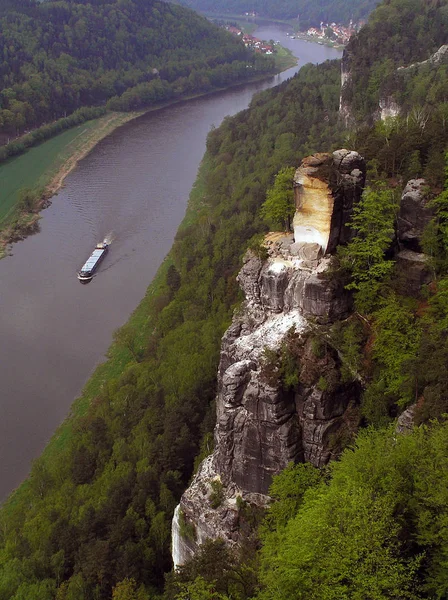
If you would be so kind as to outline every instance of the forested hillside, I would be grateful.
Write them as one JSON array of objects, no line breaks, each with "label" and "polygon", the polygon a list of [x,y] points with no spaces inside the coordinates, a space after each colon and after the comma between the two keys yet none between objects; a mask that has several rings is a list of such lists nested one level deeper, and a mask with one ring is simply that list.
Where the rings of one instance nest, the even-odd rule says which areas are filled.
[{"label": "forested hillside", "polygon": [[[368,163],[368,190],[352,220],[358,236],[335,256],[331,276],[341,280],[353,290],[356,310],[351,318],[334,325],[327,338],[345,361],[346,377],[358,377],[364,388],[361,409],[366,430],[336,465],[318,472],[310,466],[289,467],[274,483],[271,493],[276,499],[256,540],[238,556],[213,543],[165,586],[164,598],[219,599],[402,599],[444,598],[448,594],[446,521],[447,517],[447,427],[441,415],[448,410],[447,362],[448,358],[448,199],[444,154],[448,145],[447,79],[437,80],[423,105],[409,105],[394,119],[369,124],[370,106],[359,103],[363,126],[347,130],[338,118],[340,63],[331,62],[318,66],[306,65],[295,78],[255,97],[249,108],[211,132],[187,217],[180,229],[166,266],[129,324],[117,334],[107,379],[96,380],[81,401],[84,411],[54,442],[59,451],[35,463],[29,482],[5,505],[0,516],[0,600],[51,600],[144,599],[161,597],[164,575],[171,567],[169,550],[171,514],[199,459],[211,451],[216,373],[220,339],[240,298],[235,278],[247,245],[259,250],[257,235],[268,230],[259,213],[276,173],[284,167],[297,166],[304,155],[347,145],[363,153]],[[394,233],[399,196],[408,178],[424,176],[434,212],[424,237],[424,249],[430,258],[432,282],[416,290],[407,277],[408,273],[395,264]],[[446,4],[393,0],[381,7],[381,20],[393,23],[413,11],[412,36],[423,37],[439,22],[430,11],[445,11]],[[364,39],[362,76],[373,77],[365,47],[375,56],[376,78],[381,78],[381,48],[373,30]],[[416,401],[416,431],[402,438],[393,429],[396,416]],[[261,517],[242,503],[241,517],[254,530]],[[438,37],[408,58],[427,59],[437,43]],[[423,122],[413,110],[430,104],[432,113]],[[409,91],[419,82],[420,71],[406,79]],[[386,43],[384,63],[390,59]]]},{"label": "forested hillside", "polygon": [[310,0],[282,0],[276,1],[266,0],[182,0],[181,4],[185,4],[196,10],[208,13],[232,14],[243,15],[247,12],[255,12],[258,16],[286,20],[294,19],[298,27],[303,31],[311,26],[319,26],[322,21],[326,23],[334,22],[344,24],[348,24],[351,19],[354,23],[367,19],[369,14],[378,3],[378,0],[323,0],[317,3]]},{"label": "forested hillside", "polygon": [[[36,462],[29,483],[5,508],[2,515],[0,562],[0,598],[4,600],[65,598],[110,599],[113,587],[126,578],[134,578],[142,589],[140,598],[148,598],[163,586],[163,573],[170,569],[170,529],[173,510],[190,477],[203,435],[212,430],[214,421],[213,398],[221,335],[230,322],[232,311],[239,297],[235,277],[249,238],[265,229],[257,213],[275,173],[285,164],[295,165],[296,157],[335,143],[339,86],[339,63],[328,63],[317,68],[311,65],[302,69],[298,77],[255,98],[251,107],[212,132],[207,143],[208,153],[201,170],[196,192],[196,201],[178,235],[170,257],[172,263],[155,297],[150,293],[135,326],[131,324],[117,335],[117,344],[127,360],[96,393],[85,416],[74,423],[70,440],[49,460]],[[208,452],[209,436],[203,446]]]},{"label": "forested hillside", "polygon": [[421,107],[425,104],[434,109],[444,102],[445,86],[447,74],[447,61],[443,59],[439,65],[426,65],[418,74],[412,69],[400,69],[421,61],[425,61],[443,45],[447,43],[448,19],[447,3],[443,1],[435,2],[416,0],[408,0],[399,4],[393,2],[385,3],[377,8],[372,14],[367,25],[355,36],[350,40],[344,61],[351,81],[348,99],[357,125],[377,111],[380,99],[396,100],[410,113],[414,107]]},{"label": "forested hillside", "polygon": [[134,0],[128,2],[98,1],[90,3],[84,2],[48,1],[40,3],[28,2],[10,2],[6,0],[0,7],[0,134],[14,135],[26,129],[66,116],[81,107],[105,105],[114,110],[133,110],[188,93],[208,91],[253,76],[257,71],[268,72],[273,69],[273,62],[267,57],[253,54],[238,40],[191,11],[175,5],[162,2]]},{"label": "forested hillside", "polygon": [[[337,462],[319,471],[309,465],[292,465],[275,479],[270,492],[274,500],[258,531],[258,537],[239,555],[222,549],[219,542],[210,542],[168,582],[165,595],[170,600],[191,592],[191,598],[209,597],[268,600],[325,599],[422,599],[445,598],[448,594],[446,521],[448,516],[447,446],[448,383],[446,373],[448,354],[448,234],[448,123],[446,118],[448,82],[444,60],[411,66],[416,61],[425,61],[445,42],[448,31],[446,20],[447,2],[388,2],[375,11],[370,24],[348,45],[351,106],[356,108],[351,126],[345,133],[346,144],[362,153],[368,161],[367,188],[350,224],[357,235],[332,258],[331,277],[353,291],[355,311],[349,318],[331,325],[324,342],[337,351],[343,363],[342,380],[362,382],[361,430]],[[422,212],[414,221],[419,232],[412,240],[402,237],[403,213],[399,212],[402,192],[408,179],[420,178]],[[283,348],[272,359],[279,373],[300,372],[300,363],[292,349]],[[394,94],[397,114],[379,120],[379,102],[386,92]],[[260,517],[242,502],[240,518],[256,523]],[[425,277],[415,277],[416,261],[420,261]],[[405,426],[396,427],[397,416],[406,416]]]}]

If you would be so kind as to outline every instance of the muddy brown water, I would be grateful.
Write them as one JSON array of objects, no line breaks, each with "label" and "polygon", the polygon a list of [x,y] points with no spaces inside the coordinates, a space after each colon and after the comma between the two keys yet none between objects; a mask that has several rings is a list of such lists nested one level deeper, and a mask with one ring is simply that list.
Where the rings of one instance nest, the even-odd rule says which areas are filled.
[{"label": "muddy brown water", "polygon": [[[307,62],[317,63],[340,56],[340,52],[320,45],[289,39],[278,26],[262,26],[257,32],[258,38],[279,40],[300,58],[298,66],[268,80],[175,105],[146,115],[122,127],[98,144],[67,178],[64,187],[53,199],[51,206],[42,213],[40,232],[13,246],[12,256],[0,261],[0,499],[4,499],[28,474],[32,460],[39,455],[55,429],[68,414],[71,403],[78,395],[97,364],[103,360],[114,330],[123,324],[137,305],[171,246],[177,229],[185,213],[187,202],[205,147],[206,136],[212,126],[218,126],[226,115],[232,115],[247,107],[254,93],[282,82]],[[111,230],[115,237],[108,254],[91,283],[82,286],[75,275],[97,243]]]}]

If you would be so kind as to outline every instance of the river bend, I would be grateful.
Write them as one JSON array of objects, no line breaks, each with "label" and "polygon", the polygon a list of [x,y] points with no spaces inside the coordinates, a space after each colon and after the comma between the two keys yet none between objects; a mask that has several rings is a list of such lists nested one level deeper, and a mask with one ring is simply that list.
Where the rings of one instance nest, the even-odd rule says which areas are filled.
[{"label": "river bend", "polygon": [[[262,26],[256,33],[259,38],[279,40],[299,57],[299,66],[268,80],[185,102],[148,114],[122,127],[98,144],[67,178],[64,187],[53,199],[51,206],[42,213],[41,232],[13,246],[13,256],[0,261],[0,416],[0,501],[27,476],[32,460],[39,455],[53,432],[68,413],[71,404],[98,363],[103,360],[114,330],[123,324],[137,305],[171,246],[177,229],[184,215],[190,191],[205,149],[206,136],[212,126],[218,126],[226,115],[232,115],[247,107],[254,93],[277,84],[291,76],[306,62],[317,63],[340,56],[340,52],[323,46],[289,38],[277,27]],[[75,275],[96,243],[111,230],[116,236],[109,253],[90,285],[81,285]]]}]

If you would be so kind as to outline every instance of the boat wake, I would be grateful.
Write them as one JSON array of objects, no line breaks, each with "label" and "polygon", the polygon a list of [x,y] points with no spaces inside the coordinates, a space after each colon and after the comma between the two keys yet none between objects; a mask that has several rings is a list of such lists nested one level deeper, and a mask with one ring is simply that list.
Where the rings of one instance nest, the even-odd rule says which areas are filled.
[{"label": "boat wake", "polygon": [[109,245],[116,239],[116,234],[113,230],[107,234],[104,238],[103,243]]}]

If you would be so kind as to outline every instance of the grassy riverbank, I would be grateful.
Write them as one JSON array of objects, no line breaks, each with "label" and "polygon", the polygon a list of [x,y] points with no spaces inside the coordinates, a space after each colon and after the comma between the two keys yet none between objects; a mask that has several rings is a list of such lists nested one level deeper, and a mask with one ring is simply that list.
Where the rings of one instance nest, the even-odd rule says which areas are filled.
[{"label": "grassy riverbank", "polygon": [[[110,112],[103,116],[67,130],[11,159],[0,165],[0,258],[6,255],[8,245],[38,230],[39,212],[48,204],[50,199],[61,187],[65,178],[73,169],[79,160],[85,157],[95,146],[100,141],[118,127],[145,113],[183,101],[209,94],[199,93],[161,103],[144,110],[126,113],[118,112]],[[290,51],[281,47],[275,57],[277,74],[295,65],[297,61]],[[228,87],[236,87],[272,76],[263,74],[246,81]],[[210,93],[219,93],[223,89],[217,89]]]},{"label": "grassy riverbank", "polygon": [[[98,142],[118,127],[142,113],[111,113],[63,132],[41,144],[30,149],[23,154],[0,165],[0,258],[5,252],[8,244],[23,237],[36,229],[40,211],[61,186],[65,178],[82,158],[86,156]],[[23,203],[23,190],[29,190],[29,200]]]}]

